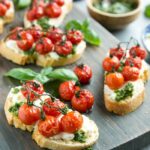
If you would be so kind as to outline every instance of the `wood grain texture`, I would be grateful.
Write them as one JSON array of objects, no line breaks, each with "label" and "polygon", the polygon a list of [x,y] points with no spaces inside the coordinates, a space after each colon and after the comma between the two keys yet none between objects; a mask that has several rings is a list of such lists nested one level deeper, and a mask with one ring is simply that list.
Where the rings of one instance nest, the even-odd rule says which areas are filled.
[{"label": "wood grain texture", "polygon": [[[145,101],[143,105],[136,111],[126,116],[122,117],[117,116],[106,111],[103,100],[103,71],[101,65],[102,65],[102,61],[106,55],[108,49],[114,46],[118,43],[118,40],[115,38],[101,26],[97,23],[91,19],[91,24],[92,28],[96,30],[96,32],[100,35],[103,44],[99,47],[90,47],[89,45],[85,52],[83,57],[76,63],[66,67],[69,68],[73,68],[76,64],[85,63],[89,65],[93,68],[93,78],[90,84],[85,87],[94,93],[95,99],[95,104],[92,113],[88,115],[96,122],[99,128],[100,132],[100,137],[97,143],[94,147],[94,150],[98,150],[121,149],[121,150],[126,149],[134,150],[143,146],[149,142],[144,136],[144,134],[146,138],[150,137],[150,108],[149,110],[150,102],[149,98],[150,96],[149,88],[150,86],[150,82],[145,86],[147,87]],[[6,72],[15,67],[21,67],[14,64],[9,61],[5,60],[4,58],[0,57],[0,98],[1,96],[0,103],[0,150],[41,150],[32,139],[30,133],[25,132],[10,126],[8,124],[6,120],[3,108],[6,97],[9,91],[12,86],[18,85],[18,82],[15,81],[8,78],[2,77]],[[71,19],[75,19],[84,20],[86,17],[77,9],[79,8],[74,8],[70,15],[65,19],[65,23],[66,22]],[[22,24],[23,12],[19,12],[21,13],[17,13],[15,23],[14,21],[13,26]],[[35,70],[40,70],[41,68],[33,65],[29,65],[25,67],[29,67]],[[7,33],[9,29],[13,25],[8,25],[7,28],[1,38]]]}]

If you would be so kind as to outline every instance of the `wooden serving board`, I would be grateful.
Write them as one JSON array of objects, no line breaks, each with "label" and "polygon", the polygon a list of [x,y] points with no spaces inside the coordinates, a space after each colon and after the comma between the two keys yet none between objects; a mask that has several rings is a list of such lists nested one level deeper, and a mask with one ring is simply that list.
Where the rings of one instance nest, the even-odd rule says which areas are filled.
[{"label": "wooden serving board", "polygon": [[[88,46],[84,55],[77,63],[66,67],[73,68],[77,64],[81,63],[85,63],[91,66],[93,70],[93,78],[90,84],[86,88],[90,90],[94,93],[95,99],[95,104],[92,113],[88,115],[95,121],[99,128],[100,136],[99,140],[98,140],[96,145],[94,146],[94,150],[123,149],[133,150],[138,149],[150,143],[149,139],[150,137],[150,98],[149,100],[150,94],[150,81],[146,86],[146,95],[144,104],[140,108],[134,112],[126,116],[120,117],[106,111],[103,100],[103,70],[101,66],[102,65],[102,61],[106,55],[108,49],[114,46],[118,43],[118,40],[115,38],[107,31],[101,26],[93,20],[91,18],[91,27],[96,30],[96,31],[100,36],[102,40],[102,45],[99,47],[92,47]],[[6,120],[3,107],[5,102],[6,97],[11,87],[18,85],[18,82],[10,79],[3,76],[6,72],[13,68],[20,67],[5,59],[0,56],[0,150],[40,150],[40,147],[33,141],[31,137],[31,133],[25,132],[10,126],[8,124]],[[70,15],[65,19],[65,23],[71,19],[75,19],[82,20],[86,18],[84,14],[83,14],[76,8],[74,8]],[[16,19],[12,26],[20,25],[22,24],[23,16],[23,12],[17,12]],[[40,70],[41,68],[33,65],[29,65],[25,67],[29,67],[35,70]],[[4,33],[1,38],[6,34],[7,34],[12,25],[8,25]],[[51,87],[48,84],[47,87]],[[126,38],[129,39],[129,37]]]}]

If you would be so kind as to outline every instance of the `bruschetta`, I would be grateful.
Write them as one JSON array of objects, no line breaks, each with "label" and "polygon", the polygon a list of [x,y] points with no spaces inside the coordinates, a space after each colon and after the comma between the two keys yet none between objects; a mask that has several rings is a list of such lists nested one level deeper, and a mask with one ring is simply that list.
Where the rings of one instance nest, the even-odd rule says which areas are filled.
[{"label": "bruschetta", "polygon": [[144,83],[149,79],[150,74],[150,70],[149,66],[144,60],[146,57],[146,50],[145,50],[138,45],[137,45],[127,49],[122,48],[119,46],[120,47],[110,49],[109,55],[104,59],[103,63],[103,67],[105,72],[104,81],[104,100],[106,109],[111,112],[115,113],[119,115],[124,115],[137,109],[143,102],[144,101],[145,89]]},{"label": "bruschetta", "polygon": [[0,34],[3,33],[4,27],[4,25],[13,21],[15,12],[14,11],[14,6],[12,1],[7,0],[4,0],[0,1]]},{"label": "bruschetta", "polygon": [[49,2],[50,1],[39,0],[41,1],[34,0],[32,3],[32,5],[27,11],[25,14],[24,19],[24,25],[25,27],[29,27],[34,26],[32,25],[38,26],[44,29],[50,26],[54,26],[57,27],[61,25],[64,19],[68,13],[72,10],[72,6],[73,4],[72,0],[53,0]]},{"label": "bruschetta", "polygon": [[54,97],[50,94],[46,93],[43,88],[43,85],[33,79],[32,81],[24,82],[22,86],[19,86],[11,89],[6,100],[4,108],[7,120],[9,124],[21,129],[29,131],[33,131],[32,137],[40,147],[55,150],[71,150],[69,149],[77,150],[81,150],[88,147],[93,145],[97,141],[99,134],[98,128],[94,121],[76,111],[70,109],[62,102]]},{"label": "bruschetta", "polygon": [[16,27],[5,39],[0,42],[0,48],[1,46],[0,54],[7,59],[10,60],[15,63],[21,65],[23,65],[36,62],[35,63],[39,66],[45,67],[52,66],[61,66],[73,63],[79,59],[82,55],[86,47],[86,43],[83,38],[83,34],[80,31],[76,30],[71,30],[66,33],[64,33],[61,29],[53,27],[49,28],[47,32],[44,31],[37,27],[33,27],[25,29],[24,29],[20,27]]}]

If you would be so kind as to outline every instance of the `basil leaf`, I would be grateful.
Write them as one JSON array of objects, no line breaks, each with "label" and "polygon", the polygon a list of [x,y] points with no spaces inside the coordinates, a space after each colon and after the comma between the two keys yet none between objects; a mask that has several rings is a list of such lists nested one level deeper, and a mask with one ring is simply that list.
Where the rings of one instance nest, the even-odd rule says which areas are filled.
[{"label": "basil leaf", "polygon": [[150,18],[150,5],[147,5],[145,9],[145,16],[149,18]]},{"label": "basil leaf", "polygon": [[14,68],[16,69],[13,69],[6,73],[5,76],[11,77],[16,79],[24,81],[29,80],[30,80],[34,79],[37,75],[37,73],[30,69],[18,68]]},{"label": "basil leaf", "polygon": [[86,137],[87,138],[84,131],[80,130],[78,131],[74,134],[74,139],[72,140],[77,141],[83,143],[87,142],[86,141]]},{"label": "basil leaf", "polygon": [[81,30],[82,29],[82,25],[80,24],[81,23],[76,20],[72,20],[70,21],[66,24],[65,28],[67,31],[72,29]]},{"label": "basil leaf", "polygon": [[41,73],[42,75],[46,75],[50,74],[53,70],[53,68],[52,67],[48,67],[43,69],[42,68]]},{"label": "basil leaf", "polygon": [[68,69],[57,69],[53,71],[49,74],[46,76],[49,78],[61,80],[63,81],[70,80],[78,81],[78,77],[76,76],[74,72]]},{"label": "basil leaf", "polygon": [[42,83],[43,84],[47,83],[50,79],[46,76],[41,74],[38,74],[34,79]]},{"label": "basil leaf", "polygon": [[49,22],[49,18],[47,17],[42,17],[41,19],[37,20],[37,24],[41,26],[44,30],[47,30],[50,26],[48,20]]},{"label": "basil leaf", "polygon": [[27,7],[31,4],[31,0],[14,0],[15,5],[18,9],[22,9]]}]

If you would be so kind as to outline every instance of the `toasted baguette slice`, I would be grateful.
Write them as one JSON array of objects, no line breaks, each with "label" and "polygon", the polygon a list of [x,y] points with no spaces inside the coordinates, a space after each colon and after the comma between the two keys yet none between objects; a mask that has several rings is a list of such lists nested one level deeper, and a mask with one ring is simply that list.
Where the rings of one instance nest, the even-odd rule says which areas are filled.
[{"label": "toasted baguette slice", "polygon": [[28,55],[26,55],[23,53],[18,53],[13,50],[13,47],[12,50],[9,46],[8,48],[6,44],[3,40],[0,42],[0,48],[1,46],[0,53],[4,58],[5,58],[17,64],[22,65],[23,65],[33,62],[33,60],[32,56]]},{"label": "toasted baguette slice", "polygon": [[13,21],[14,19],[14,14],[15,14],[14,10],[14,6],[12,1],[10,1],[10,7],[8,11],[7,11],[5,16],[2,18],[0,18],[0,34],[3,33],[4,25]]},{"label": "toasted baguette slice", "polygon": [[[26,125],[23,123],[21,121],[18,117],[14,115],[10,112],[9,113],[9,109],[12,105],[13,107],[13,104],[12,97],[8,95],[8,96],[5,102],[4,109],[7,120],[9,124],[14,126],[16,128],[23,129],[21,130],[26,130],[30,132],[33,131],[34,125]],[[22,99],[22,97],[20,96],[21,101]]]},{"label": "toasted baguette slice", "polygon": [[85,143],[75,142],[77,141],[69,141],[54,139],[56,140],[48,138],[47,138],[40,134],[38,130],[38,126],[36,125],[34,129],[32,137],[41,148],[46,148],[54,150],[81,150],[90,146],[94,144],[97,140],[99,136],[99,132],[97,127],[95,123],[91,120],[89,118],[89,124],[88,124],[92,129],[93,127],[93,131],[92,134],[88,137],[87,138]]},{"label": "toasted baguette slice", "polygon": [[[57,18],[50,18],[49,23],[49,25],[53,26],[58,27],[61,25],[65,18],[68,13],[72,10],[73,4],[72,0],[64,0],[65,3],[63,7],[62,5],[62,14]],[[27,18],[27,13],[25,13],[24,18],[24,26],[27,28],[32,26],[33,24],[40,27],[37,23],[38,22],[34,21],[31,23]]]},{"label": "toasted baguette slice", "polygon": [[72,55],[69,57],[64,57],[54,58],[50,56],[45,57],[45,55],[37,55],[36,62],[37,65],[40,66],[45,67],[52,66],[56,67],[57,66],[63,66],[69,64],[71,64],[77,61],[82,55],[86,47],[86,43],[83,41],[76,47],[76,53]]},{"label": "toasted baguette slice", "polygon": [[139,107],[142,103],[144,101],[145,89],[144,84],[142,79],[140,79],[134,82],[132,82],[134,86],[134,89],[133,96],[128,98],[124,100],[122,100],[118,102],[113,98],[114,91],[110,89],[107,85],[104,85],[104,100],[106,109],[109,111],[119,115],[124,115],[129,113],[133,111]]}]

